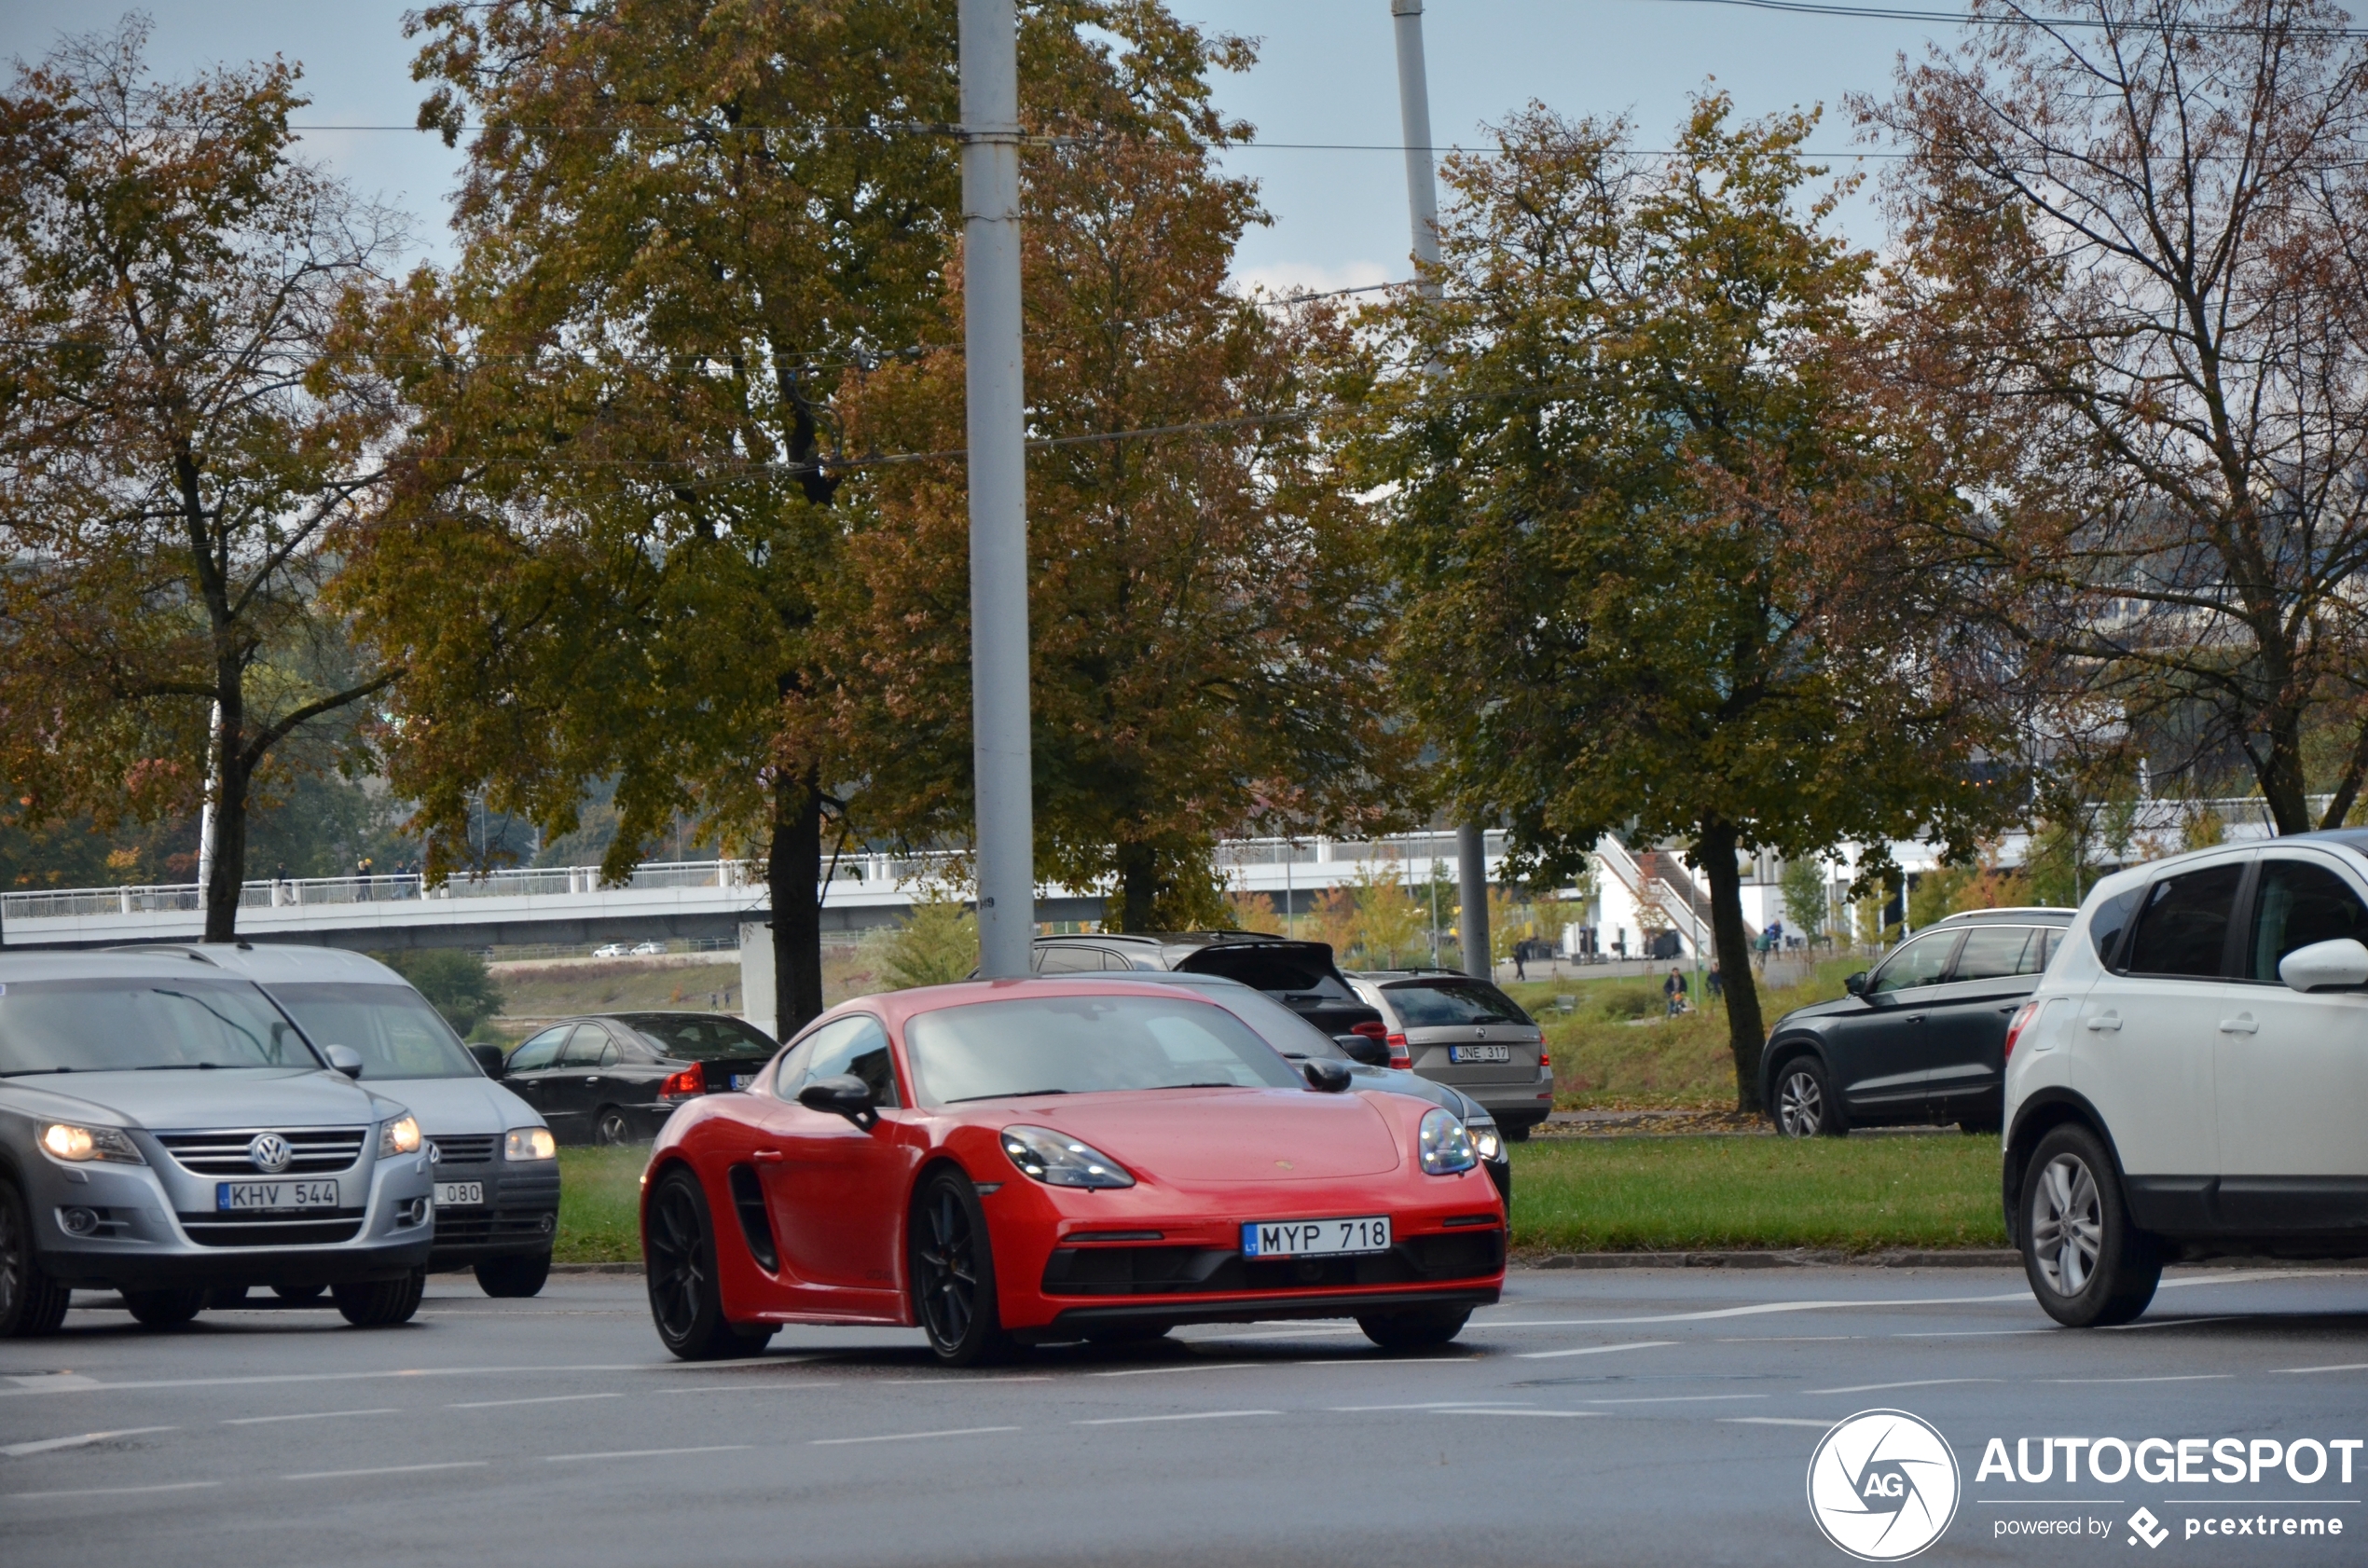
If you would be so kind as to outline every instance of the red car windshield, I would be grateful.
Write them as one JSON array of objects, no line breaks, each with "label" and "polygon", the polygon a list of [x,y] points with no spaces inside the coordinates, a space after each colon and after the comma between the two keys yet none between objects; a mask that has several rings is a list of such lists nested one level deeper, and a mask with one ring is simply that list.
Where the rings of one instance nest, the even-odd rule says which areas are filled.
[{"label": "red car windshield", "polygon": [[916,1014],[904,1026],[908,1062],[923,1104],[950,1105],[998,1097],[1196,1087],[1304,1087],[1296,1072],[1266,1041],[1229,1011],[1191,998],[1122,996],[1049,996],[975,1003]]}]

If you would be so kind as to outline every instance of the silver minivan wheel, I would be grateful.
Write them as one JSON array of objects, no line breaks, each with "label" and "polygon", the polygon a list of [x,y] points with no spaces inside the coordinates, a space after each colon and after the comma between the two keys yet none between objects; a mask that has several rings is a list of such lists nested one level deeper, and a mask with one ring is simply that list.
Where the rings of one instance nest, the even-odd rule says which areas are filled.
[{"label": "silver minivan wheel", "polygon": [[2095,1176],[2077,1154],[2062,1151],[2035,1175],[2031,1212],[2032,1257],[2049,1288],[2061,1297],[2076,1297],[2086,1287],[2095,1272],[2102,1245],[2103,1225],[2102,1200]]}]

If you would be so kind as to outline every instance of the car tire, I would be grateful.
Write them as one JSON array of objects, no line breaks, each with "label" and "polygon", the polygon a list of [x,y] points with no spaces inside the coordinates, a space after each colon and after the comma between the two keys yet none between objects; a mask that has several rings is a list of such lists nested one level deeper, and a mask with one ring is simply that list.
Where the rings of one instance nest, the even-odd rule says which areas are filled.
[{"label": "car tire", "polygon": [[680,1359],[695,1361],[725,1359],[760,1354],[777,1330],[770,1325],[736,1326],[724,1316],[720,1290],[714,1229],[704,1192],[694,1173],[678,1165],[661,1178],[650,1196],[645,1247],[645,1275],[654,1327],[667,1349]]},{"label": "car tire", "polygon": [[1849,1127],[1825,1069],[1814,1055],[1805,1054],[1790,1058],[1780,1066],[1774,1077],[1769,1115],[1780,1135],[1797,1138],[1846,1135]]},{"label": "car tire", "polygon": [[913,1286],[915,1316],[926,1331],[932,1355],[942,1366],[963,1367],[990,1363],[1008,1355],[1012,1346],[1000,1327],[991,1236],[972,1182],[957,1172],[942,1170],[925,1180],[916,1197],[908,1230],[908,1271]]},{"label": "car tire", "polygon": [[2018,1231],[2027,1276],[2042,1309],[2059,1323],[2075,1327],[2104,1327],[2131,1322],[2142,1314],[2157,1288],[2163,1265],[2163,1251],[2155,1239],[2133,1224],[2112,1159],[2100,1136],[2085,1126],[2067,1123],[2042,1136],[2025,1168]]},{"label": "car tire", "polygon": [[394,1327],[411,1320],[424,1297],[425,1269],[417,1269],[396,1279],[336,1285],[330,1290],[338,1312],[352,1327],[368,1328]]},{"label": "car tire", "polygon": [[26,1204],[14,1184],[0,1178],[0,1339],[42,1337],[56,1332],[62,1323],[70,1302],[70,1288],[51,1279],[42,1267],[34,1242]]},{"label": "car tire", "polygon": [[515,1255],[479,1260],[473,1269],[479,1286],[488,1297],[501,1299],[523,1299],[537,1296],[547,1281],[553,1257],[548,1251],[530,1255]]},{"label": "car tire", "polygon": [[205,1308],[209,1292],[200,1288],[122,1292],[122,1298],[131,1316],[144,1327],[154,1329],[174,1328],[188,1324]]},{"label": "car tire", "polygon": [[621,1108],[613,1106],[599,1107],[593,1120],[594,1140],[599,1145],[612,1147],[634,1142],[630,1120]]},{"label": "car tire", "polygon": [[316,1300],[326,1289],[326,1286],[315,1285],[276,1286],[271,1287],[275,1297],[282,1301],[291,1304],[302,1304]]},{"label": "car tire", "polygon": [[1426,1308],[1389,1314],[1363,1315],[1356,1318],[1359,1327],[1375,1345],[1386,1350],[1415,1350],[1441,1347],[1455,1339],[1466,1326],[1472,1309],[1466,1308]]}]

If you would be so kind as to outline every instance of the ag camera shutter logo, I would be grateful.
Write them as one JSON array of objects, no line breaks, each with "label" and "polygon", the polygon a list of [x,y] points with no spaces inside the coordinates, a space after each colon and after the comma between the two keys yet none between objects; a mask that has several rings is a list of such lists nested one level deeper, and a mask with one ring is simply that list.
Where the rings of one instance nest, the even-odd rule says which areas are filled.
[{"label": "ag camera shutter logo", "polygon": [[1844,1553],[1865,1561],[1892,1562],[1913,1557],[1940,1537],[1951,1523],[1961,1500],[1961,1477],[1954,1455],[1937,1429],[1911,1413],[1892,1410],[1871,1410],[1845,1418],[1827,1432],[1811,1456],[1806,1490],[1812,1516],[1824,1535]]}]

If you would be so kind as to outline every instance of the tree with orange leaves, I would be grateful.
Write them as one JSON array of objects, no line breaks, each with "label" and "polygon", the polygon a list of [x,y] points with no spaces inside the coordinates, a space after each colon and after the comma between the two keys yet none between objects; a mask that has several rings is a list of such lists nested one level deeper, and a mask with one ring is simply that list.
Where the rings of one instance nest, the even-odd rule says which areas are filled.
[{"label": "tree with orange leaves", "polygon": [[[1026,374],[1034,450],[1029,466],[1033,736],[1039,873],[1071,887],[1111,886],[1110,927],[1132,930],[1224,925],[1230,910],[1210,860],[1217,836],[1248,828],[1360,836],[1403,815],[1411,746],[1392,725],[1381,657],[1388,619],[1369,520],[1326,461],[1327,366],[1346,359],[1342,323],[1323,308],[1251,300],[1229,291],[1228,273],[1241,230],[1260,216],[1248,184],[1218,173],[1204,144],[1091,137],[1038,152],[1026,167]],[[841,666],[862,667],[837,716],[850,752],[868,752],[866,792],[911,837],[960,833],[971,811],[965,487],[958,464],[914,463],[873,469],[863,488],[877,519],[851,539],[857,600],[839,620],[848,642]],[[948,351],[871,374],[846,405],[851,445],[891,452],[943,450],[962,442],[962,365]]]}]

